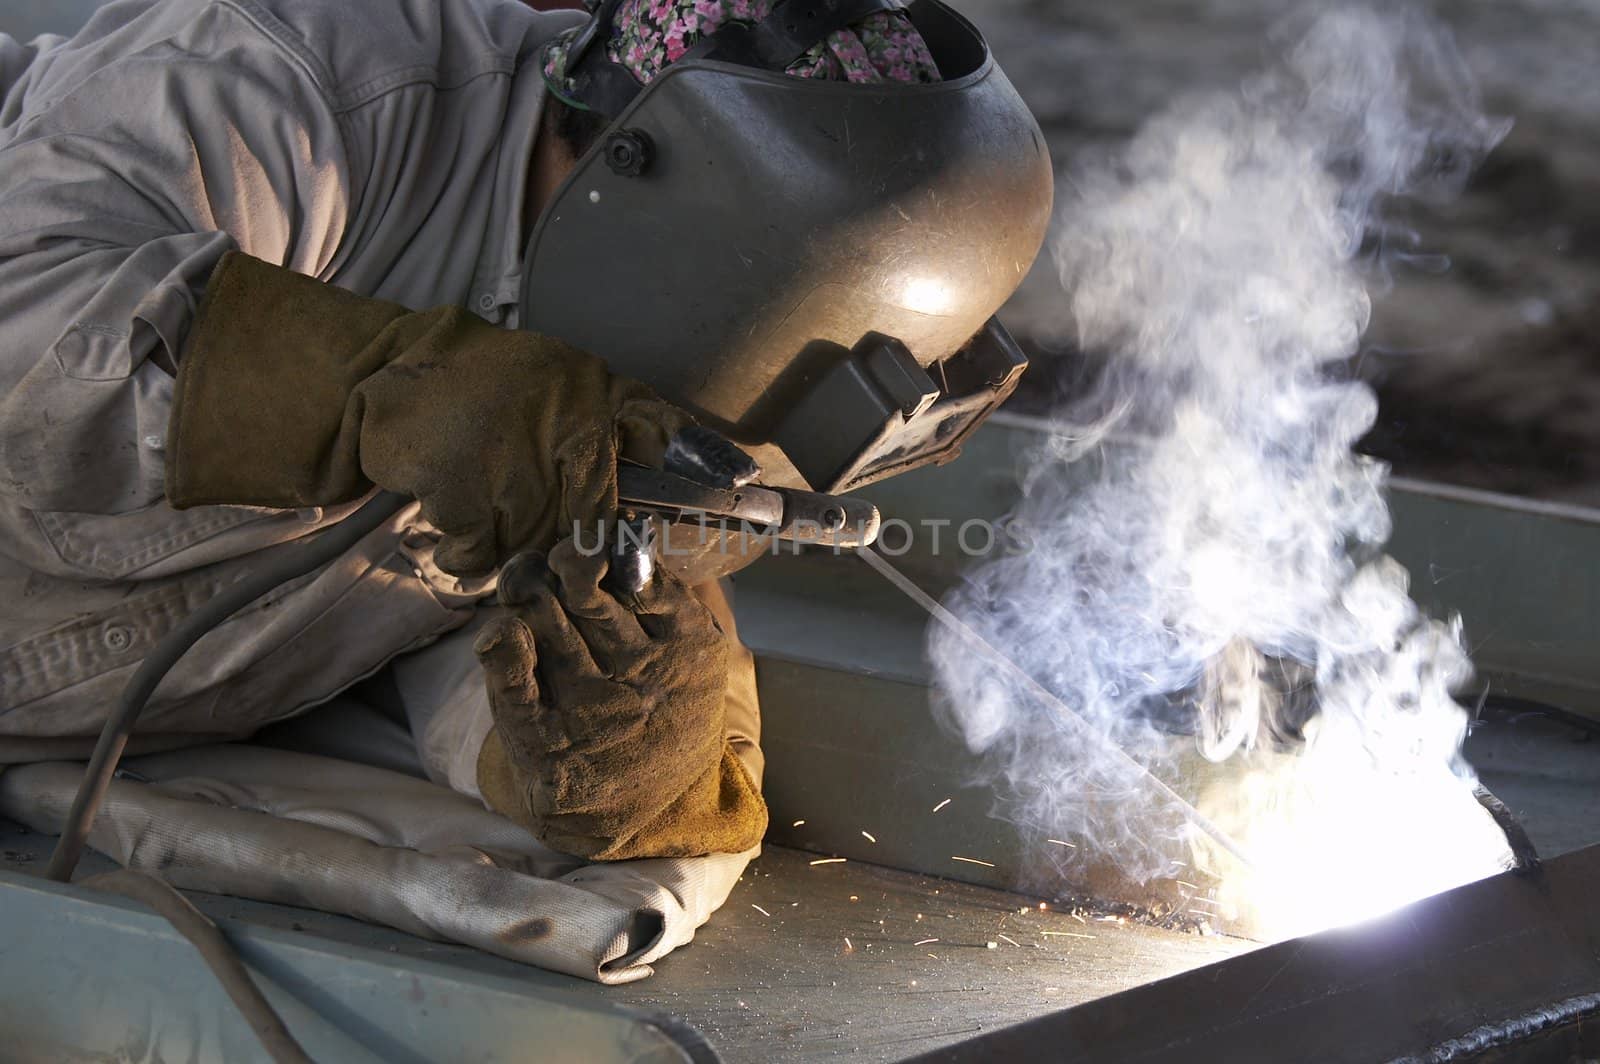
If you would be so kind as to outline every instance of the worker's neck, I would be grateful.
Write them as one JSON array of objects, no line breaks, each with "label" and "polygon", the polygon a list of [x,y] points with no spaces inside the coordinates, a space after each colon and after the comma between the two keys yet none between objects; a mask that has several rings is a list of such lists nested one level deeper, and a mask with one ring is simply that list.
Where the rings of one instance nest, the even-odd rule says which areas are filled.
[{"label": "worker's neck", "polygon": [[521,221],[522,241],[525,246],[544,210],[553,200],[556,192],[577,161],[566,142],[557,134],[553,108],[545,107],[532,154],[524,197],[524,207]]}]

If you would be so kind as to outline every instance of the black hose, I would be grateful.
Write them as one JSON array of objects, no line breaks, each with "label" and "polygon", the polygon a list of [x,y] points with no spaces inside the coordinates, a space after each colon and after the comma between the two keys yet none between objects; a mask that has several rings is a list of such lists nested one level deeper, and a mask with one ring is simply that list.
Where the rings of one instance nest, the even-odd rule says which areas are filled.
[{"label": "black hose", "polygon": [[92,877],[82,882],[83,886],[121,895],[140,902],[164,918],[197,949],[210,970],[242,1014],[274,1064],[313,1064],[252,979],[244,965],[219,928],[175,889],[163,881],[131,869],[121,869]]},{"label": "black hose", "polygon": [[151,650],[122,691],[116,708],[104,725],[46,871],[47,878],[60,882],[69,882],[129,738],[142,711],[159,682],[188,649],[204,635],[241,608],[280,585],[334,560],[411,500],[395,493],[380,492],[353,514],[312,541],[287,548],[280,557],[219,594],[193,612]]},{"label": "black hose", "polygon": [[[214,597],[190,615],[151,650],[122,691],[117,707],[104,725],[48,865],[47,878],[69,883],[129,738],[149,698],[168,671],[195,642],[241,608],[280,585],[333,561],[411,501],[402,495],[381,491],[353,514],[313,540],[290,547],[269,564]],[[204,962],[238,1008],[275,1064],[312,1064],[250,977],[242,962],[218,928],[169,885],[138,872],[126,869],[89,879],[86,884],[139,900],[167,919],[179,933],[196,946]]]}]

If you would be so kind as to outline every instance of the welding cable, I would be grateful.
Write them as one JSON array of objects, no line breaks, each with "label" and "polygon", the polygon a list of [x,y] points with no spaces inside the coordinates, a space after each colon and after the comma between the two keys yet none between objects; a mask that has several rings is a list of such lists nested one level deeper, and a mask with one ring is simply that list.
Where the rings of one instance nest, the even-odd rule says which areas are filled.
[{"label": "welding cable", "polygon": [[333,561],[411,500],[395,493],[379,492],[356,512],[310,542],[290,546],[280,557],[220,593],[193,612],[151,650],[122,691],[117,706],[104,725],[46,871],[47,878],[60,882],[70,881],[94,821],[137,720],[158,683],[194,643],[241,608],[284,583]]},{"label": "welding cable", "polygon": [[87,878],[81,885],[138,901],[165,919],[195,947],[221,986],[240,1011],[274,1064],[313,1064],[252,979],[238,955],[217,926],[176,889],[163,881],[132,869],[121,869]]},{"label": "welding cable", "polygon": [[[57,882],[70,882],[96,817],[139,716],[162,678],[194,643],[246,605],[280,585],[330,563],[412,501],[401,495],[381,491],[355,512],[310,542],[292,545],[271,562],[195,610],[151,650],[122,691],[117,706],[104,725],[49,862],[46,876]],[[85,883],[135,898],[162,915],[198,949],[203,960],[238,1008],[276,1064],[310,1064],[306,1056],[252,980],[221,932],[173,888],[159,880],[126,869],[122,872],[93,878]]]}]

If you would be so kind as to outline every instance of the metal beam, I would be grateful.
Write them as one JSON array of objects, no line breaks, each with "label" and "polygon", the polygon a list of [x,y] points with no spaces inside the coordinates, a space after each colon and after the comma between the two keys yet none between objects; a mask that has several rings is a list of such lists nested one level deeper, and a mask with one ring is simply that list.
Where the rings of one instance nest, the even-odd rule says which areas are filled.
[{"label": "metal beam", "polygon": [[1076,1064],[1158,1064],[1212,1060],[1252,1064],[1461,1059],[1530,1060],[1591,1060],[1600,1057],[1600,908],[1593,904],[1594,884],[1600,881],[1600,847],[1589,847],[1546,863],[1542,881],[1505,874],[1429,898],[1376,921],[1287,942],[973,1039],[917,1058],[929,1062],[1071,1059]]},{"label": "metal beam", "polygon": [[[417,1063],[449,1060],[611,1062],[639,1064],[703,1064],[718,1058],[687,1026],[589,995],[417,958],[341,943],[327,938],[221,918],[219,922],[296,1037],[315,1061]],[[15,1062],[117,1059],[247,1062],[267,1059],[243,1020],[193,950],[162,918],[109,895],[0,870],[0,895],[5,901],[0,936],[5,988],[0,1001],[0,1057]]]}]

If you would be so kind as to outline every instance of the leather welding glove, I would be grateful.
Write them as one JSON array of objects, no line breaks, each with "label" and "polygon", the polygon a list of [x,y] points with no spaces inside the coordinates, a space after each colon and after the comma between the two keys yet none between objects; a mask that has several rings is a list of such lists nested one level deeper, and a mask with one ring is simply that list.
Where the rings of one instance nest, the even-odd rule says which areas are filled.
[{"label": "leather welding glove", "polygon": [[457,306],[420,312],[364,297],[236,252],[227,254],[214,272],[183,348],[169,430],[167,496],[173,507],[228,503],[296,509],[356,499],[374,485],[419,499],[424,517],[444,534],[435,558],[441,568],[464,576],[487,572],[519,548],[545,548],[580,524],[609,523],[615,511],[617,457],[659,466],[669,438],[693,420],[636,381],[610,373],[600,360],[558,340],[490,325]]},{"label": "leather welding glove", "polygon": [[729,641],[705,605],[673,575],[659,571],[628,608],[602,586],[607,557],[584,557],[569,538],[556,546],[547,561],[532,553],[517,555],[501,572],[498,597],[512,610],[482,630],[474,645],[485,673],[494,726],[479,755],[479,789],[489,806],[525,827],[551,847],[594,861],[742,852],[760,842],[768,819],[760,793],[726,739],[725,700],[729,679]]}]

